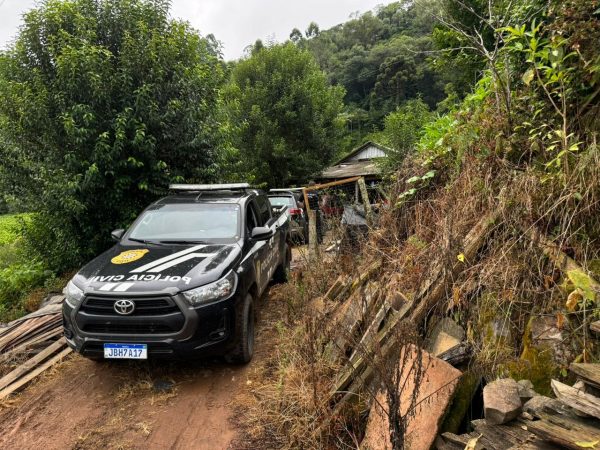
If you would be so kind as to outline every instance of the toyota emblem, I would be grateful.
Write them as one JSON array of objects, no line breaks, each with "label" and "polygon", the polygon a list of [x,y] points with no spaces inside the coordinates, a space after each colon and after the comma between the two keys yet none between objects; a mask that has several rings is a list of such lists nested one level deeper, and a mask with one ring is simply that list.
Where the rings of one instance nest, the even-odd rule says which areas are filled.
[{"label": "toyota emblem", "polygon": [[125,299],[121,300],[117,300],[114,304],[114,309],[118,315],[129,315],[133,313],[135,308],[135,303],[130,300]]}]

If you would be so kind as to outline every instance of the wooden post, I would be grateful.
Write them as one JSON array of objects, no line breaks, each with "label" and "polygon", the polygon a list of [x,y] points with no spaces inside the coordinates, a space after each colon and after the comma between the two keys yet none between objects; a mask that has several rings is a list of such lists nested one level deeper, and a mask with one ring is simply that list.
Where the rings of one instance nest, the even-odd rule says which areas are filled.
[{"label": "wooden post", "polygon": [[365,210],[365,214],[367,219],[367,224],[371,225],[372,212],[369,198],[365,181],[363,177],[360,177],[357,181],[361,194]]},{"label": "wooden post", "polygon": [[304,187],[303,191],[304,205],[306,213],[308,214],[308,213],[311,209],[308,200],[308,194],[307,196],[308,189]]},{"label": "wooden post", "polygon": [[309,230],[309,259],[314,261],[318,254],[318,250],[319,242],[318,244],[317,223],[317,212],[314,210],[308,210]]}]

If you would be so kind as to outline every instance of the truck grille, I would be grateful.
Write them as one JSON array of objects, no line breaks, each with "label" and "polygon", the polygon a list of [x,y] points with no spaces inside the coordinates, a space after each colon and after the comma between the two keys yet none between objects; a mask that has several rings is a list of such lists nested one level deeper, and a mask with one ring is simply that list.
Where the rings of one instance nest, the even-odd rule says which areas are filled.
[{"label": "truck grille", "polygon": [[[134,312],[129,316],[146,316],[163,315],[178,312],[179,309],[172,299],[166,297],[162,298],[131,299],[135,304]],[[119,298],[114,299],[98,297],[88,297],[85,301],[80,310],[90,314],[101,315],[112,315],[119,316],[114,308],[114,304]]]},{"label": "truck grille", "polygon": [[85,299],[76,316],[77,325],[82,332],[117,335],[138,335],[171,334],[180,331],[185,323],[185,318],[182,312],[173,299],[169,296],[148,298],[127,298],[136,304],[133,313],[129,315],[119,315],[114,308],[115,302],[123,298],[116,297],[112,298],[96,296],[90,296]]},{"label": "truck grille", "polygon": [[177,331],[172,329],[170,326],[160,323],[127,323],[123,324],[119,323],[91,323],[84,326],[84,330],[83,331],[91,333],[114,334],[168,334]]}]

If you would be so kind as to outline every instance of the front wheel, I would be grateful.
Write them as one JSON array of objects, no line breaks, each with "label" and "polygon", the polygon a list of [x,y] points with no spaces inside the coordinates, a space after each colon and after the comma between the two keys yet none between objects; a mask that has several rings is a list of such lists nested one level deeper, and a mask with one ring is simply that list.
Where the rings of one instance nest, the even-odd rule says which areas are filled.
[{"label": "front wheel", "polygon": [[255,319],[253,305],[253,300],[251,295],[247,294],[242,306],[236,313],[235,325],[237,329],[237,341],[233,350],[225,357],[228,362],[238,364],[244,364],[249,363],[253,356],[255,333]]}]

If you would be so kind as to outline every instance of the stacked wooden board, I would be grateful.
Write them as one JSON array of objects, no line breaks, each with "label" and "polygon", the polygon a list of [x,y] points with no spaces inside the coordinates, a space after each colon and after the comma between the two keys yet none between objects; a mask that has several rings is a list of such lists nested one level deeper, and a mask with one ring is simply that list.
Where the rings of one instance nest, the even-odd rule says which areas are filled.
[{"label": "stacked wooden board", "polygon": [[4,328],[0,328],[0,368],[4,372],[10,369],[0,380],[0,400],[19,390],[36,377],[68,355],[71,351],[62,335],[63,331],[61,312],[63,296],[52,296],[43,308],[22,318],[10,323]]},{"label": "stacked wooden board", "polygon": [[472,422],[474,431],[460,436],[449,433],[442,434],[435,443],[438,450],[462,450],[469,442],[473,442],[472,450],[486,449],[490,450],[512,448],[548,449],[563,448],[578,450],[582,448],[596,448],[600,441],[600,364],[571,364],[570,369],[573,374],[578,377],[578,381],[573,387],[555,380],[551,381],[556,400],[541,396],[535,397],[524,405],[523,414],[513,421],[502,425],[490,425],[483,418]]}]

